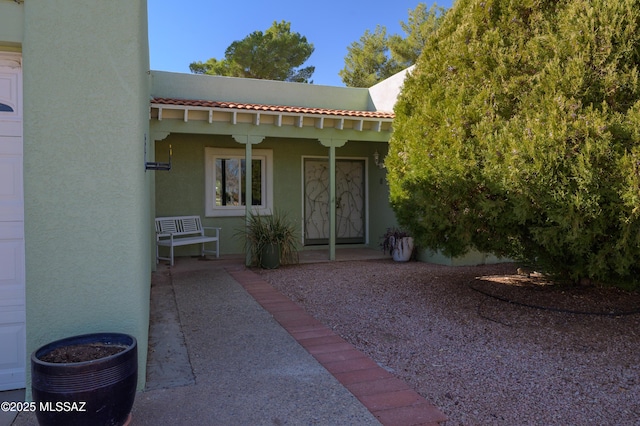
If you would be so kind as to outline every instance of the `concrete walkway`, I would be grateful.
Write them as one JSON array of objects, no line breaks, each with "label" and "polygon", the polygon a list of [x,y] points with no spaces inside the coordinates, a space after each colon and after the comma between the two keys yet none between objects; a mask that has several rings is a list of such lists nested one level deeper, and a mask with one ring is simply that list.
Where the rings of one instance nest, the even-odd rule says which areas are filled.
[{"label": "concrete walkway", "polygon": [[[169,282],[158,282],[153,285],[172,287],[188,359],[180,361],[166,356],[157,345],[157,335],[152,340],[154,352],[151,356],[148,389],[153,389],[138,395],[133,412],[133,425],[194,425],[198,424],[219,425],[343,424],[368,425],[377,423],[370,412],[365,408],[305,351],[223,268],[216,268],[213,261],[196,263],[182,271],[171,270]],[[167,382],[171,387],[157,389],[159,381]],[[157,364],[165,364],[155,377]],[[190,364],[192,375],[179,373],[188,369]],[[169,383],[184,378],[186,383]]]},{"label": "concrete walkway", "polygon": [[[437,425],[447,419],[443,414],[406,385],[310,316],[237,260],[221,260],[201,261],[196,259],[180,258],[171,270],[162,264],[153,276],[147,388],[137,395],[132,414],[131,425],[322,425]],[[23,412],[13,425],[36,425],[35,416]]]}]

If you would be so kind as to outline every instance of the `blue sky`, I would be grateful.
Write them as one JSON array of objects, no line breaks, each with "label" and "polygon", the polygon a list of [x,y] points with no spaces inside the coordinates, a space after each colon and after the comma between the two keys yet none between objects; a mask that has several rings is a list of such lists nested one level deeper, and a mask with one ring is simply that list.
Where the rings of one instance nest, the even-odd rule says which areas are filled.
[{"label": "blue sky", "polygon": [[[242,1],[196,0],[148,0],[150,59],[151,69],[157,70],[189,73],[189,63],[196,61],[205,61],[210,58],[223,59],[226,48],[234,41],[242,39],[253,31],[265,31],[275,21],[291,21],[291,30],[306,37],[315,47],[315,51],[305,65],[312,65],[316,67],[313,77],[314,84],[344,86],[338,74],[344,66],[344,58],[351,43],[359,40],[367,29],[373,31],[377,25],[385,26],[389,34],[404,34],[399,24],[408,20],[408,11],[415,8],[420,2],[416,0],[325,0],[307,3],[296,0],[246,0]],[[441,0],[436,3],[443,8],[450,8],[453,0]],[[427,0],[429,6],[434,2]]]}]

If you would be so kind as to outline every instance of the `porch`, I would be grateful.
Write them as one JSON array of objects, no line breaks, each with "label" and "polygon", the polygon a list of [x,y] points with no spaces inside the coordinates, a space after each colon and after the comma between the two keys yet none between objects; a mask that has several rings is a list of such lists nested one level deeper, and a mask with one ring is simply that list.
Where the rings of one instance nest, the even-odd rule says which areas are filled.
[{"label": "porch", "polygon": [[[298,228],[301,243],[307,248],[326,244],[328,259],[336,260],[336,250],[340,244],[360,244],[377,249],[376,239],[397,222],[388,201],[388,189],[383,161],[387,153],[393,113],[376,109],[376,97],[367,90],[338,90],[310,85],[285,85],[281,82],[244,80],[152,72],[152,100],[150,106],[150,153],[156,160],[170,158],[171,171],[155,173],[155,217],[200,214],[205,226],[221,227],[221,254],[243,253],[242,241],[233,234],[247,221],[250,212],[270,216],[274,211],[287,212],[288,219]],[[196,254],[183,250],[181,256]]]},{"label": "porch", "polygon": [[[355,261],[385,259],[390,258],[380,249],[375,249],[367,247],[337,247],[335,260],[329,260],[329,247],[305,249],[298,252],[299,256],[299,263],[303,264],[314,263],[320,263],[334,261]],[[218,258],[207,256],[203,258],[199,256],[181,257],[176,257],[176,263],[174,267],[176,271],[187,270],[191,268],[200,269],[199,262],[210,262],[218,266],[226,267],[244,265],[246,259],[244,254],[223,254]],[[168,267],[168,262],[161,262],[158,266],[158,271],[161,271],[163,267]]]}]

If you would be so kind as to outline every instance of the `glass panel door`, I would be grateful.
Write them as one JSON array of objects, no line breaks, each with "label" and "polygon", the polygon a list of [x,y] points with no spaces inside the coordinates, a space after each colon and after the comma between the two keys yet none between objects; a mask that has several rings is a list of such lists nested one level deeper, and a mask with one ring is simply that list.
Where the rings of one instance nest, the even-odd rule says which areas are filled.
[{"label": "glass panel door", "polygon": [[[365,243],[365,160],[358,160],[341,159],[336,161],[336,243],[341,244],[353,243]],[[304,205],[305,227],[305,245],[316,245],[327,244],[329,239],[329,164],[327,159],[305,158],[304,167],[304,177],[305,201]]]}]

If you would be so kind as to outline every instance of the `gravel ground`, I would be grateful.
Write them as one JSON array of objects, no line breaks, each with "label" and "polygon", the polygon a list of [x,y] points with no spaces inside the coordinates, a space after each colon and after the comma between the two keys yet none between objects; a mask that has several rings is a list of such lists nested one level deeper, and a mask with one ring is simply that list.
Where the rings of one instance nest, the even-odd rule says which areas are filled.
[{"label": "gravel ground", "polygon": [[387,369],[407,382],[450,417],[446,425],[640,425],[640,313],[636,313],[640,307],[640,294],[594,288],[560,289],[537,276],[517,275],[514,264],[467,267],[449,267],[418,262],[398,263],[382,260],[296,265],[259,273],[275,287],[302,306],[311,314]]}]

